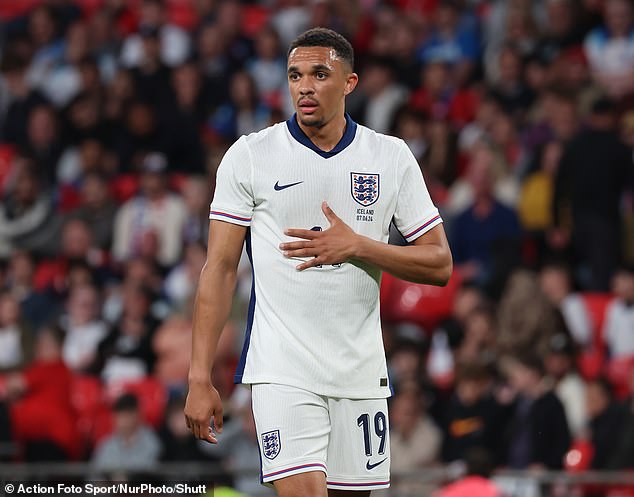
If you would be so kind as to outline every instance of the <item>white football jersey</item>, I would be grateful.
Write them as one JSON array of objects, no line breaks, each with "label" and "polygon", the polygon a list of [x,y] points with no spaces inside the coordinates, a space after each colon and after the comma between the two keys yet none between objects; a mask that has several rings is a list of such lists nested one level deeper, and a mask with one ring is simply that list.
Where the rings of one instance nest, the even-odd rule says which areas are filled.
[{"label": "white football jersey", "polygon": [[286,228],[325,230],[330,226],[320,207],[325,200],[335,213],[357,233],[386,243],[392,220],[409,243],[443,221],[432,202],[415,158],[401,139],[383,135],[357,124],[346,115],[347,125],[343,136],[333,151],[325,152],[316,147],[302,131],[293,115],[290,120],[238,139],[228,150],[219,167],[215,194],[210,209],[210,218],[249,227],[246,244],[253,270],[253,281],[245,341],[235,380],[242,383],[279,383],[305,389],[324,396],[348,398],[382,398],[391,396],[380,324],[379,293],[381,271],[375,267],[359,263],[347,263],[312,268],[300,272],[295,267],[303,261],[284,257],[279,243],[297,240],[283,234]]}]

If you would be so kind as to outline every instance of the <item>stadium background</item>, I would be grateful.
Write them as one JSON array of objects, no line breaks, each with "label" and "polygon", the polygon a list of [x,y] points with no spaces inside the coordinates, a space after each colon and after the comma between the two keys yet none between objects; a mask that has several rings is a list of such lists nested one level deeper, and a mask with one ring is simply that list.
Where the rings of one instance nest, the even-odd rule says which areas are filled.
[{"label": "stadium background", "polygon": [[634,28],[631,3],[624,0],[270,0],[247,2],[212,0],[0,0],[0,342],[0,424],[2,476],[30,475],[28,468],[48,467],[59,478],[185,475],[185,468],[198,468],[197,482],[209,476],[248,495],[267,495],[253,475],[259,464],[247,394],[230,383],[240,349],[250,282],[249,263],[241,264],[235,307],[222,338],[213,374],[229,419],[218,447],[196,443],[186,432],[182,412],[190,350],[192,297],[205,255],[208,209],[218,162],[235,138],[288,118],[293,110],[286,92],[285,46],[306,27],[328,26],[346,35],[355,46],[360,85],[348,101],[347,111],[360,123],[404,139],[418,158],[433,199],[441,210],[454,255],[455,274],[445,289],[409,284],[384,276],[381,298],[385,343],[395,395],[391,401],[394,496],[427,495],[447,481],[458,460],[497,468],[509,495],[634,495],[620,473],[593,473],[596,483],[561,486],[566,474],[634,468],[634,164]]}]

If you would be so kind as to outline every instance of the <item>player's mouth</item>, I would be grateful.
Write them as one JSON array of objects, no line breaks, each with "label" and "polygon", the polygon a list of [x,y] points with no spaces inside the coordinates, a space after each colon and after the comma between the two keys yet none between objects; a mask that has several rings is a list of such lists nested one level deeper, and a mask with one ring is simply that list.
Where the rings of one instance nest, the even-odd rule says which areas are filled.
[{"label": "player's mouth", "polygon": [[318,103],[312,100],[307,99],[303,99],[299,101],[298,106],[302,113],[305,114],[311,114],[315,112],[318,106]]}]

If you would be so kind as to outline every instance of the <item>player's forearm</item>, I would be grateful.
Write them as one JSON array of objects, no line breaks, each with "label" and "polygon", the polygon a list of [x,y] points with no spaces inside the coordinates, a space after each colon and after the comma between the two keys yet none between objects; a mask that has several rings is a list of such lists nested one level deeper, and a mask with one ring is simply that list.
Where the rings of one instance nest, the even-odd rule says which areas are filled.
[{"label": "player's forearm", "polygon": [[422,283],[443,286],[447,283],[451,275],[453,266],[450,250],[446,243],[432,243],[417,245],[399,246],[391,245],[359,235],[358,241],[353,259],[359,260],[377,267],[401,279],[417,283]]},{"label": "player's forearm", "polygon": [[193,329],[192,334],[192,356],[189,374],[189,383],[211,383],[211,372],[218,342],[229,315],[236,282],[236,272],[230,268],[226,268],[219,264],[215,265],[207,265],[202,269],[194,307]]}]

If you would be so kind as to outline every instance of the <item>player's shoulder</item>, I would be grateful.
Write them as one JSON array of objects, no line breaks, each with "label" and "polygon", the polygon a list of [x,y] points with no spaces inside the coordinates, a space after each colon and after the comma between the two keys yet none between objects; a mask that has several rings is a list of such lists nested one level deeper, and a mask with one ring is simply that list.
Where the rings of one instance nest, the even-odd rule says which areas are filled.
[{"label": "player's shoulder", "polygon": [[269,142],[272,140],[282,139],[285,135],[286,123],[282,121],[256,132],[253,132],[247,135],[243,135],[240,139],[249,147],[256,147],[264,142]]},{"label": "player's shoulder", "polygon": [[371,146],[374,150],[378,147],[390,154],[396,154],[392,156],[395,157],[407,147],[406,143],[400,138],[382,133],[376,131],[370,128],[360,124],[357,125],[357,130],[362,147]]}]

